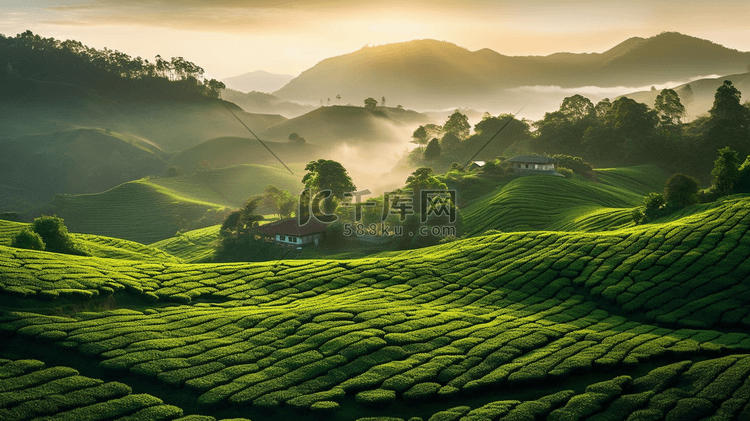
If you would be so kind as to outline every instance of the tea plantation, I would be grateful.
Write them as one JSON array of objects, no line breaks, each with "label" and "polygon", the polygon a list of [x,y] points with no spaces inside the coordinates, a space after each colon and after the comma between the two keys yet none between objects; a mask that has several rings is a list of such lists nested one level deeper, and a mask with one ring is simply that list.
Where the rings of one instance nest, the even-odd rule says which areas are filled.
[{"label": "tea plantation", "polygon": [[[735,197],[706,206],[698,206],[668,220],[633,227],[612,217],[556,231],[529,231],[478,236],[434,247],[353,260],[289,260],[261,263],[203,264],[164,260],[81,257],[0,247],[0,411],[1,419],[178,419],[245,418],[255,420],[310,419],[353,420],[750,420],[750,197]],[[607,185],[605,173],[596,193],[601,208],[635,206],[633,191]],[[643,185],[624,172],[610,174]],[[535,224],[556,224],[542,215]],[[196,261],[186,250],[182,259]]]}]

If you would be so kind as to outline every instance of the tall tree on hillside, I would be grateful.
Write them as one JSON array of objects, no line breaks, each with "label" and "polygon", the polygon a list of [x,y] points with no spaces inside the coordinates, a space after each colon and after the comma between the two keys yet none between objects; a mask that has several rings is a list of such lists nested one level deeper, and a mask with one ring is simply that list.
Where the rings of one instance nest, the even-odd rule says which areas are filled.
[{"label": "tall tree on hillside", "polygon": [[660,119],[660,125],[668,127],[674,127],[682,125],[682,118],[685,113],[685,108],[682,104],[678,95],[673,89],[663,89],[655,100],[654,109],[657,113]]},{"label": "tall tree on hillside", "polygon": [[369,108],[372,109],[377,108],[378,103],[376,102],[378,101],[371,97],[368,97],[368,98],[364,100],[364,104],[365,108]]},{"label": "tall tree on hillside", "polygon": [[580,95],[575,95],[564,99],[558,111],[546,113],[543,119],[535,123],[537,130],[536,149],[543,152],[563,153],[573,155],[580,155],[583,149],[582,140],[585,132],[588,128],[597,124],[596,109],[590,100]]},{"label": "tall tree on hillside", "polygon": [[412,143],[415,143],[421,146],[428,144],[428,135],[425,126],[421,125],[412,133]]},{"label": "tall tree on hillside", "polygon": [[721,195],[726,195],[732,192],[734,184],[738,177],[739,171],[738,167],[739,163],[738,153],[729,147],[718,149],[718,156],[714,163],[714,167],[711,173],[713,177],[713,181],[712,188]]},{"label": "tall tree on hillside", "polygon": [[307,172],[302,179],[302,183],[314,193],[326,190],[330,190],[332,194],[324,200],[323,205],[325,211],[329,214],[334,212],[337,201],[344,200],[344,193],[356,191],[356,187],[353,182],[346,169],[339,162],[331,160],[320,159],[308,163],[305,168]]},{"label": "tall tree on hillside", "polygon": [[606,116],[607,111],[610,109],[612,104],[609,98],[604,98],[595,105],[595,112],[597,119],[601,122],[603,122]]},{"label": "tall tree on hillside", "polygon": [[451,115],[443,126],[443,130],[447,133],[452,133],[459,137],[458,138],[462,140],[466,138],[470,134],[471,125],[469,124],[468,117],[457,110],[456,109],[452,115]]},{"label": "tall tree on hillside", "polygon": [[725,145],[737,151],[743,155],[747,155],[750,150],[748,143],[750,139],[750,111],[740,104],[741,93],[729,80],[725,80],[715,93],[715,99],[712,107],[709,111],[710,118],[708,122],[708,128],[704,138],[705,149],[714,149]]},{"label": "tall tree on hillside", "polygon": [[268,185],[264,190],[262,197],[262,202],[264,206],[270,209],[281,219],[290,218],[296,203],[288,190],[281,190],[272,185]]},{"label": "tall tree on hillside", "polygon": [[653,162],[661,157],[669,154],[668,147],[656,141],[656,128],[658,121],[657,114],[646,105],[625,97],[621,97],[614,101],[607,112],[603,123],[585,131],[584,142],[588,152],[596,161],[609,165],[616,164],[629,164]]},{"label": "tall tree on hillside", "polygon": [[340,106],[341,97],[340,93],[339,95],[338,93],[336,96],[337,101],[338,99],[338,103]]}]

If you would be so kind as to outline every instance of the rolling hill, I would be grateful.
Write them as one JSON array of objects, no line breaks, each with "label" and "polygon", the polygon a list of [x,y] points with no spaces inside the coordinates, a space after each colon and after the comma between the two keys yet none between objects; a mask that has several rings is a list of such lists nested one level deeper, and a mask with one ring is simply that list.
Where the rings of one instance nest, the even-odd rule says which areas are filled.
[{"label": "rolling hill", "polygon": [[546,176],[529,176],[517,178],[497,188],[495,192],[474,201],[462,211],[467,235],[477,235],[491,229],[507,232],[514,231],[599,231],[617,229],[633,225],[631,214],[634,207],[643,206],[643,197],[650,192],[661,192],[670,174],[654,166],[641,166],[612,169],[596,169],[596,182],[583,179],[568,179]]},{"label": "rolling hill", "polygon": [[[70,233],[74,240],[82,245],[94,257],[140,261],[161,262],[180,263],[182,260],[157,247],[148,246],[135,242],[116,238],[85,234]],[[7,246],[11,246],[13,237],[19,232],[30,225],[30,224],[0,220],[0,245]]]},{"label": "rolling hill", "polygon": [[245,93],[231,89],[224,89],[221,94],[222,99],[233,103],[239,106],[244,110],[251,113],[270,114],[279,114],[285,117],[290,118],[299,116],[311,111],[317,107],[309,105],[303,105],[295,102],[285,101],[273,95],[267,93],[254,91]]},{"label": "rolling hill", "polygon": [[261,193],[269,183],[298,195],[302,187],[301,176],[293,176],[284,169],[258,165],[242,165],[175,177],[142,179],[125,183],[102,193],[58,196],[55,201],[55,212],[64,219],[71,232],[94,234],[125,239],[147,244],[172,237],[177,231],[205,227],[221,223],[229,211],[240,207],[251,197]]},{"label": "rolling hill", "polygon": [[[240,137],[219,137],[207,141],[174,155],[168,162],[169,165],[177,166],[185,172],[189,173],[211,169],[219,169],[232,166],[245,165],[279,165],[277,159],[254,138]],[[324,148],[310,143],[300,144],[289,142],[275,142],[263,141],[285,163],[292,166],[296,163],[305,163],[323,156],[327,152]],[[295,171],[301,177],[301,172]]]},{"label": "rolling hill", "polygon": [[421,40],[364,48],[352,53],[326,59],[304,72],[273,94],[288,100],[316,101],[337,92],[346,98],[386,97],[390,102],[421,108],[436,108],[483,103],[498,95],[507,98],[511,93],[503,90],[523,86],[555,86],[565,88],[588,86],[610,87],[617,86],[646,86],[714,74],[729,74],[743,72],[750,61],[750,53],[732,50],[708,41],[672,32],[667,32],[648,38],[631,38],[603,53],[559,53],[546,56],[505,56],[487,48],[473,52],[450,43],[431,40]]},{"label": "rolling hill", "polygon": [[[163,264],[70,256],[0,247],[2,311],[0,315],[0,410],[72,416],[67,411],[86,411],[84,402],[52,407],[41,399],[50,388],[66,386],[73,369],[92,379],[110,376],[139,387],[138,404],[106,407],[131,413],[166,404],[172,420],[184,414],[276,420],[317,415],[330,420],[398,419],[467,420],[569,419],[626,420],[632,413],[641,419],[743,419],[750,404],[746,377],[750,371],[750,288],[749,197],[732,198],[677,220],[603,232],[523,232],[481,236],[423,249],[349,261],[301,260],[246,264]],[[73,302],[85,310],[45,315],[45,308]],[[119,304],[107,310],[86,311],[104,300]],[[50,373],[39,361],[59,369]]]},{"label": "rolling hill", "polygon": [[394,108],[385,108],[369,109],[364,107],[350,106],[320,107],[299,117],[293,118],[262,130],[259,134],[260,138],[281,142],[285,141],[291,133],[296,133],[305,138],[307,142],[323,146],[331,146],[343,143],[361,144],[366,143],[403,143],[408,139],[416,126],[431,122],[430,118],[424,115],[413,111]]},{"label": "rolling hill", "polygon": [[103,130],[89,129],[62,130],[38,135],[30,135],[9,139],[0,139],[0,146],[3,152],[0,157],[0,182],[19,193],[3,195],[0,201],[0,209],[11,211],[25,208],[18,201],[27,200],[38,206],[46,206],[57,193],[92,193],[108,189],[125,182],[152,174],[158,174],[164,171],[166,154],[158,147],[141,138]]},{"label": "rolling hill", "polygon": [[255,114],[247,113],[230,103],[215,99],[206,98],[199,101],[178,101],[158,100],[139,102],[120,102],[66,83],[19,79],[11,92],[0,91],[4,98],[0,102],[0,140],[16,137],[86,127],[105,129],[146,139],[168,153],[174,153],[198,144],[204,140],[219,136],[232,135],[247,135],[247,130],[226,110],[227,105],[253,130],[259,130],[285,120],[283,116],[271,114]]}]

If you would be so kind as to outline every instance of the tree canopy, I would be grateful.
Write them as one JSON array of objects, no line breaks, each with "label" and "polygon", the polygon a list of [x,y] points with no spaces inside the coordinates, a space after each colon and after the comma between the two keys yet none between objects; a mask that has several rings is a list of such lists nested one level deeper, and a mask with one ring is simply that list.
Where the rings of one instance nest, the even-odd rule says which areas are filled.
[{"label": "tree canopy", "polygon": [[462,140],[466,138],[470,134],[471,126],[468,121],[468,117],[457,110],[451,115],[443,126],[443,130],[447,133],[451,133],[455,134],[458,138]]},{"label": "tree canopy", "polygon": [[332,194],[324,203],[327,213],[332,213],[335,208],[335,203],[332,199],[344,200],[344,193],[356,191],[356,187],[353,182],[346,169],[339,162],[332,160],[321,159],[307,163],[305,169],[306,173],[301,182],[314,193],[326,190],[330,190]]},{"label": "tree canopy", "polygon": [[225,85],[220,81],[204,78],[204,69],[181,57],[173,57],[168,61],[157,55],[153,62],[139,57],[133,58],[124,53],[106,48],[99,50],[88,47],[77,41],[70,40],[62,41],[52,38],[43,38],[28,30],[14,37],[6,37],[0,34],[0,63],[7,63],[8,68],[12,69],[11,76],[50,82],[59,82],[71,84],[121,99],[151,99],[155,98],[182,99],[201,97],[218,98]]}]

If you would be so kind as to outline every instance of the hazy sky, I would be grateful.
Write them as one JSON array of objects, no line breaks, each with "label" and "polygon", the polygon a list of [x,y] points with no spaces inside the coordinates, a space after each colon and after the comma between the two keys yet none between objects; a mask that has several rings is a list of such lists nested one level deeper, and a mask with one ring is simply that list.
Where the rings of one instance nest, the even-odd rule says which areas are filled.
[{"label": "hazy sky", "polygon": [[0,0],[0,33],[10,37],[29,29],[42,36],[78,40],[91,47],[116,49],[131,55],[152,59],[158,53],[164,57],[181,56],[203,67],[211,77],[222,78],[256,70],[296,75],[325,58],[354,51],[368,44],[381,44],[427,38],[448,41],[472,50],[489,48],[506,55],[544,55],[556,52],[601,52],[632,36],[650,37],[664,31],[676,31],[706,39],[742,51],[750,51],[750,0],[722,0],[711,2],[692,0],[673,1],[627,0],[572,1],[528,0],[524,1],[382,0],[324,1],[299,0]]}]

